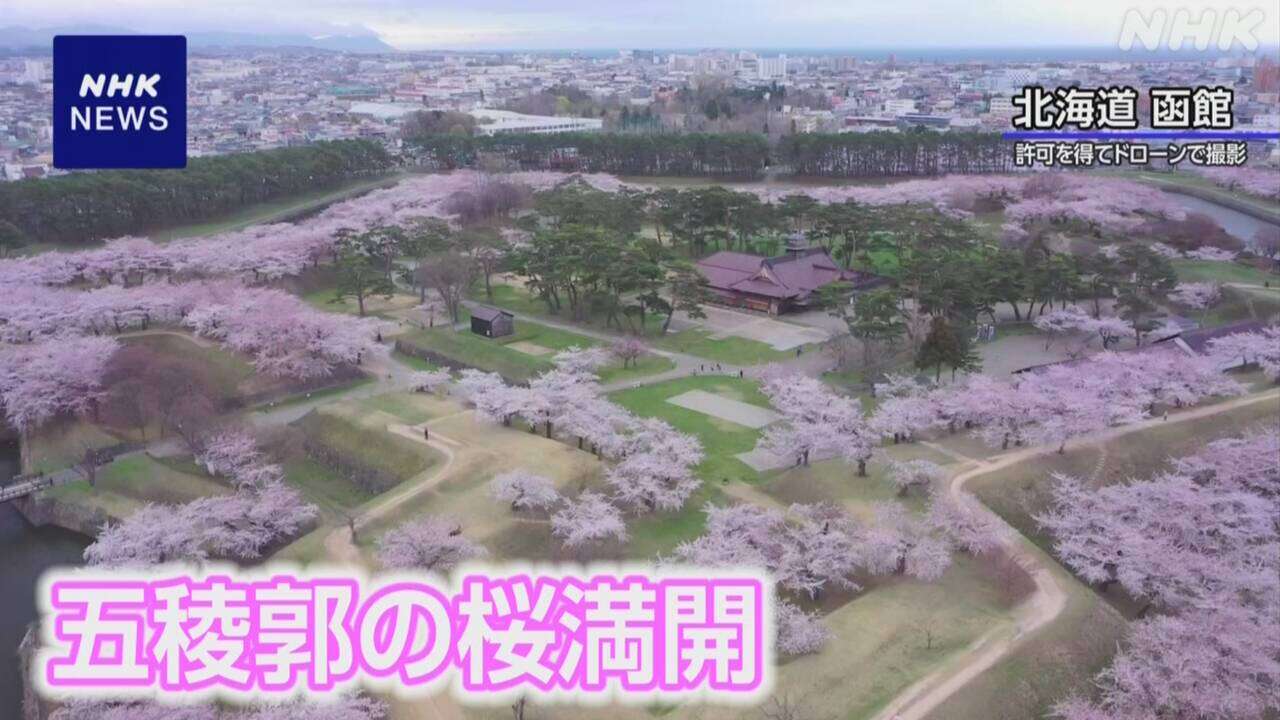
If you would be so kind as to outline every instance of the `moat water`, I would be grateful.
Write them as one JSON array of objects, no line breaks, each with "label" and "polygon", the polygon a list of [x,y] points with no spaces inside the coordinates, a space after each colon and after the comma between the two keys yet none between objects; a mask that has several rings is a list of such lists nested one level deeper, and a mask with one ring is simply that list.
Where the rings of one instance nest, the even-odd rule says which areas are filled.
[{"label": "moat water", "polygon": [[[35,588],[39,577],[47,569],[54,566],[80,564],[88,539],[76,533],[52,527],[36,528],[27,523],[10,502],[0,505],[0,718],[21,718],[22,682],[17,649],[29,624],[36,618]],[[19,465],[18,445],[12,442],[0,442],[0,483],[6,482],[17,473]]]}]

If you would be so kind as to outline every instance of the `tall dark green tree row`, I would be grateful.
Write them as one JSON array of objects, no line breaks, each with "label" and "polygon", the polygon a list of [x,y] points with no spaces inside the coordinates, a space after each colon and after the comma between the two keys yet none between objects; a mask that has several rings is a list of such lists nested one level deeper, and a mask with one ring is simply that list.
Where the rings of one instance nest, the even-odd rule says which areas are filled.
[{"label": "tall dark green tree row", "polygon": [[762,173],[769,160],[768,142],[762,134],[652,134],[564,133],[551,135],[533,134],[509,134],[490,136],[439,135],[413,138],[411,142],[420,148],[429,161],[443,168],[471,166],[481,153],[497,155],[527,170],[567,170],[628,175],[718,176],[753,179]]},{"label": "tall dark green tree row", "polygon": [[0,184],[0,226],[16,228],[23,243],[79,244],[98,239],[146,232],[165,227],[206,220],[246,206],[314,190],[332,187],[348,180],[375,175],[389,170],[392,160],[380,143],[363,140],[345,140],[256,152],[192,159],[186,168],[173,170],[123,170],[79,173]]},{"label": "tall dark green tree row", "polygon": [[783,166],[798,175],[827,177],[931,176],[952,173],[966,174],[1008,172],[1013,169],[1009,145],[996,133],[919,131],[789,135],[771,150],[764,134],[622,134],[618,133],[514,134],[471,137],[452,133],[411,138],[431,162],[445,168],[471,166],[482,152],[497,155],[527,170],[570,170],[635,175],[712,176],[758,178],[770,164]]},{"label": "tall dark green tree row", "polygon": [[784,137],[775,150],[776,162],[789,168],[792,173],[807,176],[844,177],[929,176],[948,174],[969,174],[1011,172],[1013,168],[1011,146],[996,133],[919,131],[902,133],[882,132],[828,134],[795,134]]}]

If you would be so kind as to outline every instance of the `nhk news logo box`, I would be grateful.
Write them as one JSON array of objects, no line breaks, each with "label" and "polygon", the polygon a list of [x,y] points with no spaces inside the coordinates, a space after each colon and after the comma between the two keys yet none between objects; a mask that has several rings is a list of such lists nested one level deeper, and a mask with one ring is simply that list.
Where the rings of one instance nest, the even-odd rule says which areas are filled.
[{"label": "nhk news logo box", "polygon": [[180,168],[186,166],[186,124],[187,44],[184,36],[95,36],[61,35],[53,39],[53,131],[54,167],[69,169],[108,168]]}]

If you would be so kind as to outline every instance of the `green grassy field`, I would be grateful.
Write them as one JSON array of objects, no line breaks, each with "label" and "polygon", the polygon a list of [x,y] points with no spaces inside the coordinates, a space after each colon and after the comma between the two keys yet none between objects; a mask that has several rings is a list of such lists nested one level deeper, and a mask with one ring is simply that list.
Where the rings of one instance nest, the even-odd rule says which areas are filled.
[{"label": "green grassy field", "polygon": [[927,716],[927,720],[1022,720],[1047,717],[1051,706],[1072,694],[1091,692],[1093,677],[1111,661],[1126,627],[1125,621],[1117,610],[1046,557],[1046,561],[1059,585],[1066,591],[1066,604],[1061,614],[1052,622],[1020,640],[1007,655],[965,685]]},{"label": "green grassy field", "polygon": [[[656,348],[698,356],[716,362],[743,365],[757,364],[782,360],[794,355],[794,351],[779,351],[762,342],[732,336],[722,339],[710,339],[711,332],[698,328],[661,334],[663,317],[651,317],[640,334]],[[494,284],[492,300],[485,298],[482,291],[475,294],[476,299],[508,310],[517,314],[517,326],[521,325],[519,315],[549,318],[562,323],[572,322],[567,316],[550,314],[546,304],[519,288],[504,284]],[[604,318],[590,316],[579,322],[582,326],[609,331],[618,329],[606,327]]]},{"label": "green grassy field", "polygon": [[[365,298],[365,316],[392,320],[396,320],[396,313],[409,310],[419,305],[418,296],[409,293],[397,292],[390,296],[371,296]],[[299,297],[317,310],[359,316],[359,304],[353,296],[338,298],[333,287],[324,287],[307,291]]]},{"label": "green grassy field", "polygon": [[135,454],[119,458],[98,469],[95,485],[91,487],[85,479],[57,486],[45,491],[45,496],[70,508],[102,513],[113,519],[122,519],[146,503],[158,503],[173,504],[186,502],[204,496],[230,493],[229,487],[201,473],[185,472],[144,454]]},{"label": "green grassy field", "polygon": [[352,482],[341,472],[311,458],[303,456],[286,461],[283,465],[286,482],[298,489],[307,499],[325,511],[332,513],[339,512],[356,507],[374,497],[373,493]]},{"label": "green grassy field", "polygon": [[924,510],[927,493],[915,490],[905,497],[898,496],[895,488],[888,479],[888,461],[928,460],[943,466],[953,462],[951,458],[918,443],[910,443],[882,448],[879,456],[867,465],[867,477],[857,477],[855,467],[836,460],[816,462],[807,467],[797,467],[771,477],[762,484],[760,489],[783,506],[795,503],[833,502],[844,505],[854,514],[865,520],[871,520],[870,508],[875,502],[901,501],[910,508]]},{"label": "green grassy field", "polygon": [[1183,259],[1173,259],[1173,265],[1180,281],[1185,282],[1202,282],[1235,283],[1258,285],[1263,285],[1269,282],[1274,286],[1280,286],[1280,274],[1272,273],[1239,263]]},{"label": "green grassy field", "polygon": [[50,473],[72,466],[82,458],[86,450],[110,447],[121,442],[120,438],[85,420],[75,418],[55,421],[32,432],[27,439],[24,468],[25,473]]},{"label": "green grassy field", "polygon": [[370,492],[385,490],[428,469],[436,459],[434,451],[422,444],[386,431],[384,418],[400,421],[393,417],[355,410],[342,406],[330,406],[320,410],[314,410],[293,423],[306,437],[308,453],[315,461],[351,478],[353,482]]},{"label": "green grassy field", "polygon": [[[784,360],[795,355],[795,350],[780,351],[762,342],[733,336],[717,339],[710,338],[712,332],[699,328],[691,328],[682,331],[651,338],[655,347],[705,358],[711,361],[736,365],[753,365]],[[804,349],[810,351],[815,350],[813,345],[805,345]]]},{"label": "green grassy field", "polygon": [[769,404],[755,381],[725,376],[691,376],[633,389],[623,390],[609,395],[612,401],[641,416],[661,418],[679,430],[696,436],[702,443],[706,456],[698,469],[700,476],[709,482],[719,483],[724,479],[754,482],[759,481],[759,474],[733,455],[754,449],[760,431],[669,403],[667,399],[691,390],[700,390],[767,408]]},{"label": "green grassy field", "polygon": [[[412,330],[400,336],[400,340],[467,366],[498,373],[511,380],[524,381],[553,368],[551,358],[557,352],[574,347],[583,348],[604,345],[600,340],[525,320],[516,319],[514,334],[499,338],[486,338],[464,329],[456,331],[449,327],[440,327],[424,330]],[[669,359],[653,353],[641,358],[630,367],[624,369],[617,361],[599,370],[600,380],[605,383],[626,381],[671,370],[675,364]],[[545,354],[535,356],[511,346],[515,343],[526,343],[548,350]],[[464,314],[464,322],[470,317]]]}]

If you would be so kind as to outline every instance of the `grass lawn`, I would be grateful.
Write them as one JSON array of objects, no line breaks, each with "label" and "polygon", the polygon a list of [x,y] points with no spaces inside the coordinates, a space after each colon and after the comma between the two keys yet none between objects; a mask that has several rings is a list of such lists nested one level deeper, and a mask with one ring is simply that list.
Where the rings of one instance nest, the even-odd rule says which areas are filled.
[{"label": "grass lawn", "polygon": [[[777,350],[768,344],[753,340],[732,336],[719,339],[711,338],[712,332],[701,328],[691,328],[682,331],[651,338],[650,341],[658,348],[697,356],[716,362],[737,365],[754,365],[784,360],[795,356],[794,350]],[[807,351],[816,351],[813,345],[807,345],[803,347]]]},{"label": "grass lawn", "polygon": [[1269,282],[1274,286],[1280,286],[1280,274],[1270,273],[1241,263],[1185,259],[1174,259],[1172,262],[1180,282],[1202,282],[1235,283],[1261,285]]},{"label": "grass lawn", "polygon": [[409,392],[394,392],[368,398],[357,401],[360,407],[389,414],[399,419],[406,424],[417,425],[456,411],[456,406],[433,394]]},{"label": "grass lawn", "polygon": [[[394,320],[394,313],[412,309],[419,305],[418,295],[398,292],[390,296],[373,296],[365,298],[365,316]],[[308,291],[300,296],[303,301],[315,308],[327,312],[331,312],[359,316],[359,305],[356,298],[349,296],[338,299],[332,286]]]},{"label": "grass lawn", "polygon": [[[1280,291],[1275,289],[1228,287],[1223,287],[1221,300],[1204,314],[1202,323],[1206,328],[1246,320],[1255,319],[1267,322],[1274,316],[1280,313]],[[1192,318],[1201,319],[1195,312],[1190,312]]]},{"label": "grass lawn", "polygon": [[1018,720],[1047,717],[1051,706],[1075,693],[1090,693],[1094,676],[1109,663],[1127,626],[1119,612],[1050,559],[1047,563],[1067,597],[1065,609],[1054,621],[1021,639],[1006,656],[965,685],[927,716],[927,720]]},{"label": "grass lawn", "polygon": [[[559,544],[552,538],[546,513],[515,513],[504,503],[489,498],[487,485],[494,475],[513,469],[524,469],[552,479],[563,494],[574,495],[584,488],[598,484],[600,463],[592,454],[578,450],[571,444],[546,438],[517,427],[506,428],[475,419],[473,414],[454,404],[455,412],[444,414],[432,423],[432,435],[457,441],[449,474],[429,489],[363,528],[359,537],[359,547],[371,560],[378,538],[390,528],[428,513],[456,518],[463,527],[464,534],[484,544],[496,559],[527,559],[545,561],[553,557]],[[382,502],[383,495],[371,502]]]},{"label": "grass lawn", "polygon": [[120,438],[92,423],[78,418],[63,420],[48,424],[32,432],[27,442],[24,473],[50,473],[72,466],[81,459],[88,448],[96,449],[113,446],[121,442]]},{"label": "grass lawn", "polygon": [[833,502],[843,505],[854,515],[865,522],[871,520],[873,503],[899,501],[911,508],[923,511],[927,502],[927,493],[917,490],[904,497],[899,497],[894,486],[888,479],[888,461],[928,460],[940,465],[952,463],[953,459],[918,443],[910,443],[883,448],[880,456],[867,464],[867,477],[857,476],[855,467],[836,459],[814,463],[807,467],[790,468],[770,477],[759,488],[784,507],[793,503]]},{"label": "grass lawn", "polygon": [[308,455],[316,461],[348,477],[368,491],[386,490],[428,469],[436,460],[435,452],[427,446],[386,431],[387,424],[403,422],[398,418],[374,410],[342,404],[311,411],[293,424],[305,434]]},{"label": "grass lawn", "polygon": [[425,371],[431,371],[440,369],[439,366],[421,358],[405,354],[398,351],[393,351],[392,356],[395,360],[416,370]]},{"label": "grass lawn", "polygon": [[148,234],[157,241],[164,241],[240,230],[252,225],[289,221],[297,216],[321,210],[326,206],[367,192],[374,189],[391,186],[403,179],[404,174],[398,173],[393,175],[372,179],[355,180],[327,190],[319,190],[274,201],[248,206],[216,220],[175,227]]},{"label": "grass lawn", "polygon": [[254,376],[254,368],[245,357],[218,346],[202,345],[183,334],[165,332],[124,336],[120,338],[121,342],[128,345],[144,346],[163,356],[183,361],[204,370],[221,393],[229,397],[236,395],[243,383]]},{"label": "grass lawn", "polygon": [[317,390],[294,393],[279,400],[263,402],[254,406],[254,410],[265,411],[302,403],[314,403],[325,398],[335,398],[353,390],[375,382],[376,378],[365,375],[350,381]]},{"label": "grass lawn", "polygon": [[[512,381],[524,381],[553,368],[551,357],[557,352],[574,347],[583,348],[604,345],[600,340],[525,320],[516,319],[514,334],[499,338],[486,338],[466,330],[456,331],[449,327],[410,331],[401,336],[401,340],[465,365],[500,374]],[[651,353],[625,369],[615,362],[599,370],[601,382],[619,382],[668,371],[674,368],[672,360]],[[548,350],[545,355],[535,355],[510,347],[513,343],[528,343]]]},{"label": "grass lawn", "polygon": [[374,494],[352,482],[342,473],[309,457],[302,456],[289,460],[283,464],[286,482],[298,489],[308,500],[327,512],[334,513],[356,507],[372,498]]},{"label": "grass lawn", "polygon": [[761,431],[668,403],[667,399],[691,390],[700,390],[763,407],[769,407],[768,401],[760,391],[755,381],[726,376],[692,376],[613,393],[609,399],[640,416],[661,418],[679,430],[696,436],[702,443],[706,457],[698,467],[699,475],[705,480],[718,484],[725,478],[754,482],[759,480],[759,474],[733,455],[753,450]]},{"label": "grass lawn", "polygon": [[118,458],[99,469],[94,487],[82,480],[58,486],[45,491],[45,496],[69,507],[102,513],[113,519],[124,518],[145,503],[177,504],[205,496],[230,493],[229,487],[203,474],[182,471],[169,464],[140,453]]},{"label": "grass lawn", "polygon": [[[656,348],[698,356],[716,362],[738,365],[749,365],[783,360],[794,355],[794,351],[779,351],[762,342],[732,336],[722,339],[710,339],[712,332],[697,327],[661,335],[662,318],[652,318],[642,333],[646,340]],[[494,283],[492,300],[485,298],[482,291],[474,294],[475,299],[517,313],[517,331],[522,324],[519,315],[549,318],[562,323],[572,322],[567,316],[549,314],[546,304],[514,285]],[[603,318],[589,317],[580,324],[600,330],[613,331],[618,329],[606,327]]]},{"label": "grass lawn", "polygon": [[[918,679],[949,662],[986,633],[1008,633],[1011,623],[1007,604],[980,560],[958,554],[951,568],[936,582],[922,582],[899,576],[876,579],[853,600],[826,615],[823,621],[836,636],[825,651],[816,655],[803,656],[782,664],[777,675],[777,691],[805,701],[817,717],[869,718]],[[737,717],[760,717],[757,712]],[[929,644],[926,632],[934,634]]]}]

